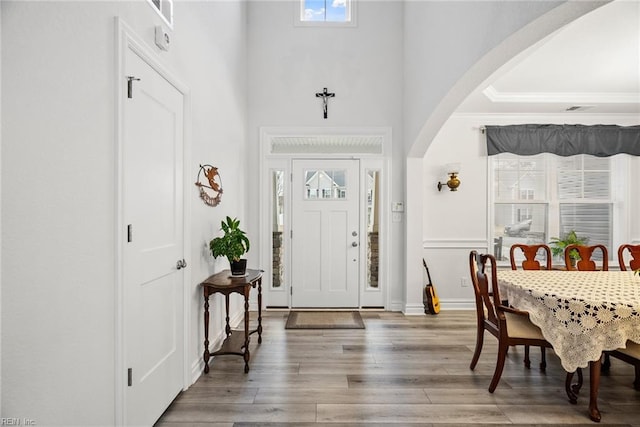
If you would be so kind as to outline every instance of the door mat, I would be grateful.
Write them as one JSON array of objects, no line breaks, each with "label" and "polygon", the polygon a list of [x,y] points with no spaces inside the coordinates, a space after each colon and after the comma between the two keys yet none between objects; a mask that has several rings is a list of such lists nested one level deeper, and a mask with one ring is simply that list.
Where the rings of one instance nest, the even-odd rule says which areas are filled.
[{"label": "door mat", "polygon": [[355,311],[291,311],[288,316],[285,329],[364,329],[365,325],[359,312]]}]

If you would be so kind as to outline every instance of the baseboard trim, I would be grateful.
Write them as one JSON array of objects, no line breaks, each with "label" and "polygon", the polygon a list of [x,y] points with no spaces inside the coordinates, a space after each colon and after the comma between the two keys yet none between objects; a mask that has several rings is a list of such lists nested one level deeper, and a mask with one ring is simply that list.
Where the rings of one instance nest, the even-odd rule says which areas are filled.
[{"label": "baseboard trim", "polygon": [[440,304],[441,310],[476,310],[475,301],[462,300],[458,301],[446,301],[440,300]]},{"label": "baseboard trim", "polygon": [[407,304],[402,311],[404,315],[408,316],[425,315],[424,308],[424,304]]},{"label": "baseboard trim", "polygon": [[[440,307],[441,311],[452,310],[475,310],[475,301],[471,300],[444,300],[440,299]],[[407,304],[401,311],[408,316],[421,315],[425,314],[423,304]]]}]

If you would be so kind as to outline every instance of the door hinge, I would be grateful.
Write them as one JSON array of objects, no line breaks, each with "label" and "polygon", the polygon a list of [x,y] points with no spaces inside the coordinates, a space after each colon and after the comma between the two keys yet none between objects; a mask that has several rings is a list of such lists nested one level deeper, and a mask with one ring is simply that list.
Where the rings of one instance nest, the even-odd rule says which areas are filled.
[{"label": "door hinge", "polygon": [[130,100],[133,96],[133,81],[139,81],[140,79],[133,76],[127,76],[127,96]]},{"label": "door hinge", "polygon": [[127,227],[127,241],[128,243],[132,242],[132,224],[128,224]]},{"label": "door hinge", "polygon": [[290,239],[294,238],[293,237],[293,232],[294,231],[290,230]]},{"label": "door hinge", "polygon": [[128,368],[127,372],[128,378],[127,382],[129,387],[133,386],[132,385],[132,368]]},{"label": "door hinge", "polygon": [[292,287],[290,287],[290,295],[292,295]]},{"label": "door hinge", "polygon": [[293,173],[290,173],[290,182],[293,182]]}]

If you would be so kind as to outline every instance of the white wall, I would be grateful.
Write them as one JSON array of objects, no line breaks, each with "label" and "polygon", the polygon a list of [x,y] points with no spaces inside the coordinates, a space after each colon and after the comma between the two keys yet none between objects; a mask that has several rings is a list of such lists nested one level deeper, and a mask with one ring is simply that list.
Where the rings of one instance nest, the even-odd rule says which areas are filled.
[{"label": "white wall", "polygon": [[[200,164],[211,164],[218,167],[224,192],[220,204],[214,208],[205,205],[199,197],[197,187],[192,185],[191,197],[192,245],[190,259],[192,290],[190,340],[192,376],[201,374],[204,335],[203,324],[202,291],[196,284],[215,272],[229,268],[226,258],[212,259],[209,249],[209,241],[220,234],[220,223],[227,215],[239,218],[242,226],[246,226],[246,177],[249,171],[246,165],[247,138],[246,134],[247,116],[246,74],[247,64],[246,37],[246,3],[223,1],[216,2],[204,1],[184,4],[176,24],[185,32],[174,36],[176,55],[171,61],[177,75],[182,77],[191,89],[192,105],[192,169],[194,183]],[[224,297],[215,294],[210,301],[212,314],[210,337],[220,336],[224,329]],[[238,315],[244,308],[241,296],[231,297],[231,317]]]},{"label": "white wall", "polygon": [[[243,2],[176,2],[173,41],[170,51],[162,54],[153,44],[153,27],[162,21],[144,0],[129,2],[2,2],[2,302],[2,417],[32,418],[38,425],[113,425],[115,421],[115,338],[115,159],[114,16],[119,16],[155,50],[170,70],[191,89],[193,118],[191,146],[194,183],[200,162],[219,165],[225,191],[221,206],[215,209],[203,205],[195,188],[186,194],[191,204],[193,232],[186,256],[191,269],[192,289],[189,363],[196,369],[202,353],[201,297],[196,283],[211,273],[227,266],[212,263],[203,245],[214,235],[224,214],[244,216],[246,101],[246,16]],[[220,333],[222,311],[214,304],[215,334]]]},{"label": "white wall", "polygon": [[[423,253],[430,266],[430,272],[443,307],[473,307],[473,291],[471,287],[461,287],[461,278],[469,278],[468,263],[469,251],[473,249],[485,252],[492,251],[493,245],[488,239],[488,192],[492,184],[488,180],[488,161],[485,136],[480,131],[480,126],[530,123],[571,124],[605,124],[638,125],[638,118],[630,116],[564,115],[475,115],[454,115],[447,121],[431,144],[423,160],[423,175],[422,196],[426,207],[423,217]],[[438,181],[446,182],[445,164],[454,161],[462,163],[459,177],[462,182],[457,192],[451,192],[446,187],[439,193],[436,187]],[[630,218],[637,218],[640,213],[640,193],[631,191],[629,203],[631,207]],[[639,182],[640,159],[634,158],[631,165],[630,182]],[[638,241],[640,234],[640,225],[635,221],[630,221],[629,241]]]},{"label": "white wall", "polygon": [[446,119],[452,114],[467,95],[498,68],[523,50],[569,22],[611,0],[578,1],[454,1],[435,1],[409,1],[405,3],[405,109],[405,142],[408,153],[412,156],[422,156],[433,138]]},{"label": "white wall", "polygon": [[[500,67],[516,55],[567,23],[603,4],[608,1],[520,1],[514,2],[497,0],[480,2],[420,1],[405,1],[404,64],[404,140],[408,163],[413,157],[422,158],[438,132],[457,107],[469,94]],[[422,247],[411,243],[413,233],[424,233],[420,219],[425,214],[421,212],[407,216],[405,254],[408,261],[406,268],[406,296],[414,299],[421,294],[425,278],[422,267],[409,262],[423,253]],[[406,203],[408,210],[412,206],[424,206],[424,213],[431,209],[429,203],[413,199],[420,194],[407,188]]]},{"label": "white wall", "polygon": [[[253,149],[250,155],[250,168],[257,172],[250,175],[252,191],[247,194],[254,205],[258,200],[259,128],[263,126],[316,127],[344,127],[391,126],[393,135],[391,159],[393,172],[390,200],[403,201],[402,74],[402,47],[403,3],[398,1],[376,2],[360,1],[357,10],[357,28],[294,27],[294,1],[253,1],[249,3],[248,15],[249,41],[249,123],[248,138]],[[404,265],[402,259],[404,227],[402,223],[393,223],[391,234],[391,278],[395,286],[390,298],[392,303],[403,301],[402,284]],[[321,101],[314,95],[325,87],[337,95],[328,102],[328,119],[323,119]],[[251,230],[258,230],[258,211],[250,218]]]},{"label": "white wall", "polygon": [[[509,59],[567,22],[606,2],[602,1],[585,2],[493,1],[482,2],[416,1],[358,2],[358,27],[337,29],[299,28],[293,26],[293,1],[249,2],[249,141],[255,147],[259,126],[329,126],[392,125],[394,138],[392,159],[393,175],[391,200],[405,200],[407,209],[424,206],[420,201],[412,199],[406,179],[417,172],[405,170],[407,162],[406,155],[421,158],[442,124],[471,90]],[[421,211],[414,215],[407,214],[402,224],[394,224],[391,233],[391,276],[395,284],[391,299],[404,304],[405,312],[410,312],[423,283],[420,263],[411,268],[409,262],[421,254],[421,247],[408,244],[414,234],[422,235]],[[318,100],[312,95],[326,86],[337,94],[329,103],[329,120],[322,120]],[[258,149],[250,155],[251,170],[258,170]],[[257,200],[257,185],[251,184],[248,200]],[[251,229],[257,229],[257,220],[251,219]]]},{"label": "white wall", "polygon": [[561,1],[526,1],[522,2],[488,1],[477,2],[473,1],[431,1],[425,2],[414,1],[406,3],[405,14],[406,37],[405,44],[407,50],[405,76],[406,97],[405,102],[405,122],[406,142],[408,149],[414,143],[427,119],[447,93],[470,68],[499,43],[532,20],[562,3]]},{"label": "white wall", "polygon": [[[114,97],[114,16],[120,16],[147,42],[153,46],[153,27],[161,21],[146,2],[2,2],[2,166],[1,171],[2,217],[2,417],[29,417],[43,425],[114,425],[115,214]],[[515,30],[554,5],[546,2],[470,2],[451,5],[443,2],[360,2],[357,29],[294,28],[292,2],[178,1],[174,3],[176,21],[171,51],[159,54],[170,70],[191,89],[193,118],[191,149],[194,181],[199,163],[219,165],[224,191],[222,204],[215,209],[203,206],[194,187],[191,197],[192,244],[189,262],[193,284],[189,361],[196,374],[202,347],[201,302],[196,284],[199,279],[226,267],[223,260],[213,264],[204,245],[216,233],[223,215],[239,216],[258,248],[258,216],[254,208],[257,202],[258,130],[259,126],[391,126],[393,130],[393,175],[391,200],[403,200],[405,176],[416,176],[416,164],[404,174],[404,154],[442,97],[477,59]],[[392,279],[403,283],[404,224],[395,224],[392,233]],[[337,95],[330,102],[328,120],[322,120],[319,101],[313,95],[326,86]],[[222,313],[219,299],[214,308],[214,334],[219,333]],[[414,294],[397,286],[391,300],[402,300]],[[415,215],[418,225],[405,233],[419,233],[421,215]],[[463,187],[469,183],[466,173],[472,166],[464,165]],[[403,112],[406,118],[407,138],[403,138]],[[428,184],[433,187],[436,181],[429,175]],[[425,211],[432,207],[425,197]]]},{"label": "white wall", "polygon": [[[2,301],[2,263],[0,262],[0,418],[3,414],[2,405],[2,368],[2,317],[1,313]],[[2,99],[2,63],[1,59],[2,55],[2,9],[0,6],[0,100]],[[2,195],[1,191],[2,177],[1,168],[2,134],[0,129],[0,235],[2,235]],[[0,101],[0,128],[1,128],[2,106]],[[2,246],[0,243],[0,260],[2,259]]]}]

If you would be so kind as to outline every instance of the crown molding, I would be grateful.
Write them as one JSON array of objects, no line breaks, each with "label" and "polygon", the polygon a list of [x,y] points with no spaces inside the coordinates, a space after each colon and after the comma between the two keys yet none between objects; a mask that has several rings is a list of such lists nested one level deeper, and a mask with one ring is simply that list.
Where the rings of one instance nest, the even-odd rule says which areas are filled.
[{"label": "crown molding", "polygon": [[[495,120],[493,121],[507,120],[511,121],[516,120],[531,120],[554,119],[559,122],[564,123],[570,123],[579,121],[577,120],[593,119],[601,122],[605,117],[607,120],[622,121],[630,120],[633,124],[637,124],[638,118],[638,113],[593,113],[571,112],[556,112],[534,113],[525,113],[521,112],[513,113],[472,113],[468,112],[460,113],[456,112],[451,114],[450,118],[461,118],[479,120]],[[567,119],[571,116],[571,120]]]},{"label": "crown molding", "polygon": [[609,103],[616,104],[620,103],[629,104],[640,104],[640,93],[626,93],[586,92],[501,92],[491,85],[481,92],[492,102],[497,103],[554,103],[577,104],[590,104],[594,103],[598,104]]}]

